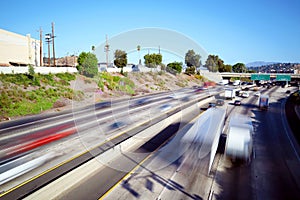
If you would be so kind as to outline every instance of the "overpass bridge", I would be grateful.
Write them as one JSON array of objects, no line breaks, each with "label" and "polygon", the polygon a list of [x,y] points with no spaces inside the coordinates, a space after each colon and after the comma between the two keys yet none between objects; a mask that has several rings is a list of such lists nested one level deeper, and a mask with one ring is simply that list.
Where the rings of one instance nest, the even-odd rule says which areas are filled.
[{"label": "overpass bridge", "polygon": [[223,72],[218,74],[221,76],[222,76],[223,79],[236,78],[251,78],[249,79],[254,80],[279,79],[283,79],[285,80],[278,80],[281,81],[286,81],[285,79],[289,79],[292,81],[300,81],[300,74],[288,74],[270,73],[235,73]]}]

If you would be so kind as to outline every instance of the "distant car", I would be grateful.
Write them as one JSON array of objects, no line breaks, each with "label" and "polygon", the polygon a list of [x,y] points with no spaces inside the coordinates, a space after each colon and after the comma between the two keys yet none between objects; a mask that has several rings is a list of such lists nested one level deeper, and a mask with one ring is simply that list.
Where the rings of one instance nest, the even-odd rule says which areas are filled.
[{"label": "distant car", "polygon": [[111,124],[110,128],[113,129],[118,129],[126,126],[127,124],[125,122],[119,121],[117,122],[113,122],[115,123]]},{"label": "distant car", "polygon": [[249,93],[247,92],[243,92],[242,95],[242,97],[246,98],[249,97]]},{"label": "distant car", "polygon": [[168,110],[172,108],[173,107],[169,104],[165,104],[159,107],[159,109],[163,112]]},{"label": "distant car", "polygon": [[150,98],[144,98],[137,100],[134,104],[134,106],[140,106],[145,104],[150,103],[151,99],[150,101]]},{"label": "distant car", "polygon": [[239,106],[241,105],[241,101],[239,100],[235,100],[234,103],[234,105]]},{"label": "distant car", "polygon": [[224,104],[224,100],[222,99],[217,99],[216,104],[218,106],[223,106]]},{"label": "distant car", "polygon": [[260,95],[260,92],[256,92],[254,95],[257,97],[261,96]]},{"label": "distant car", "polygon": [[208,108],[216,107],[216,104],[214,103],[209,103]]}]

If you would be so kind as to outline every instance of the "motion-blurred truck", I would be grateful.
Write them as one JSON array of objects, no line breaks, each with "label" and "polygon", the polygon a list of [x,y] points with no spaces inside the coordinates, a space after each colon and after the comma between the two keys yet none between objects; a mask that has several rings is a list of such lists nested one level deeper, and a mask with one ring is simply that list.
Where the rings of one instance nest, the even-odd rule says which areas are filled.
[{"label": "motion-blurred truck", "polygon": [[269,96],[267,95],[261,95],[259,99],[259,104],[258,106],[260,110],[268,110],[269,104]]},{"label": "motion-blurred truck", "polygon": [[227,99],[231,99],[235,98],[236,94],[236,90],[232,88],[226,88],[225,91],[225,98]]},{"label": "motion-blurred truck", "polygon": [[250,117],[242,115],[235,115],[230,118],[228,129],[226,142],[225,155],[234,161],[238,160],[249,161],[251,160],[252,150],[252,141],[253,127],[252,122]]}]

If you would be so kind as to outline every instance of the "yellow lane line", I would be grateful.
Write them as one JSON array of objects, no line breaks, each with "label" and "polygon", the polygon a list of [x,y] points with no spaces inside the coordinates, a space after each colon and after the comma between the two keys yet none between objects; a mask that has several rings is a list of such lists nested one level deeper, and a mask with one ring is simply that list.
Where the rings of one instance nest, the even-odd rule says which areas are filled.
[{"label": "yellow lane line", "polygon": [[10,189],[0,194],[0,197],[2,197],[15,190],[42,176],[56,169],[69,162],[70,162],[75,159],[95,149],[116,138],[121,136],[126,133],[132,130],[137,127],[149,122],[150,120],[149,121],[140,123],[136,126],[132,127],[132,128],[119,133],[111,137],[107,140],[104,141],[95,147],[92,148],[77,155],[55,166],[33,177]]},{"label": "yellow lane line", "polygon": [[[154,151],[147,156],[137,165],[130,171],[121,179],[113,186],[103,195],[98,199],[101,200],[102,200],[118,186],[122,182],[126,179],[130,177],[129,176],[133,174],[134,172],[135,171],[147,160],[155,153],[164,145],[170,140],[172,139],[174,135],[171,137],[163,143]],[[204,113],[202,112],[191,120],[189,121],[191,122],[195,120],[195,119],[199,117]],[[185,127],[184,125],[181,130]]]},{"label": "yellow lane line", "polygon": [[[147,123],[152,120],[147,120],[149,121],[143,122],[135,126],[130,129],[124,131],[111,137],[107,140],[104,141],[95,147],[86,151],[83,152],[61,163],[39,174],[27,180],[16,186],[15,186],[0,194],[0,197],[2,197],[15,190],[44,175],[56,169],[69,162],[95,149],[112,140],[123,135],[124,134],[132,130],[137,127]],[[132,171],[133,171],[143,163],[141,163],[135,167]],[[141,162],[143,162],[149,158],[151,154],[145,158],[146,159]],[[158,148],[159,149],[161,146],[158,147]],[[130,174],[129,172],[128,177]],[[153,153],[157,151],[152,152]],[[119,183],[120,182],[116,183],[119,184]],[[193,119],[194,120],[196,117]],[[126,176],[127,178],[127,175]]]}]

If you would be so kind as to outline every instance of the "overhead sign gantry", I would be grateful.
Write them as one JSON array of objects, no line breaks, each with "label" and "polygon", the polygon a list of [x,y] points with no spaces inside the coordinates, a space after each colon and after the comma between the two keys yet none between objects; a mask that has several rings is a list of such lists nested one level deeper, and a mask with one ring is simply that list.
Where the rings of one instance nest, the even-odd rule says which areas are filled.
[{"label": "overhead sign gantry", "polygon": [[270,74],[251,74],[251,79],[252,81],[259,80],[269,81],[270,79]]},{"label": "overhead sign gantry", "polygon": [[[270,74],[251,74],[251,80],[254,81],[258,80],[261,81],[259,80],[265,81],[269,81],[270,79]],[[276,74],[276,79],[274,80],[279,81],[291,81],[291,75],[285,74],[278,74],[277,76]]]}]

